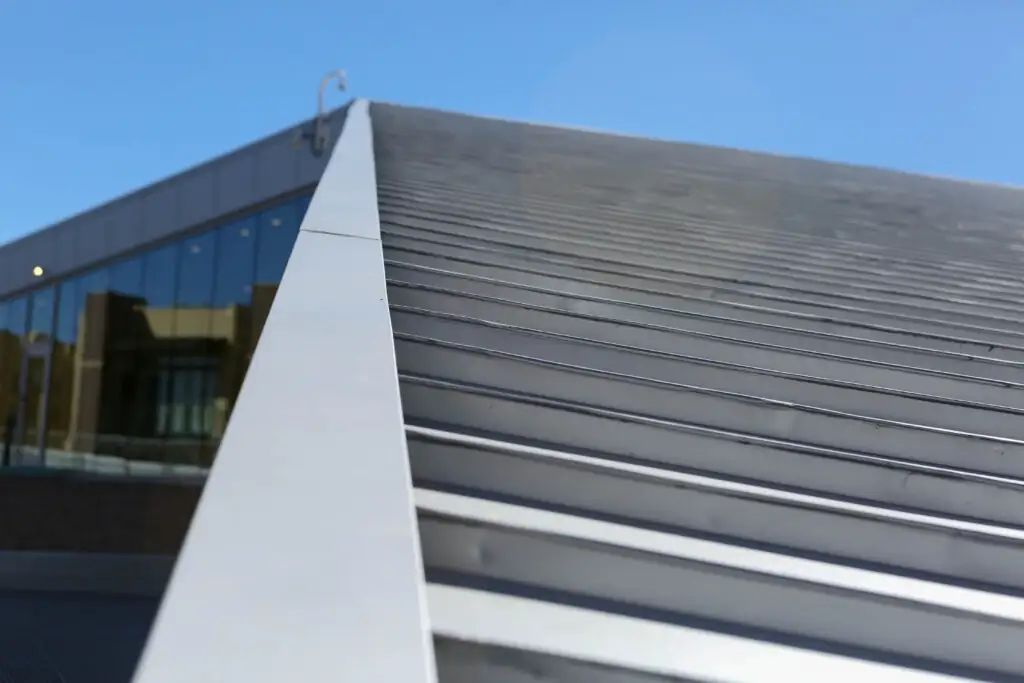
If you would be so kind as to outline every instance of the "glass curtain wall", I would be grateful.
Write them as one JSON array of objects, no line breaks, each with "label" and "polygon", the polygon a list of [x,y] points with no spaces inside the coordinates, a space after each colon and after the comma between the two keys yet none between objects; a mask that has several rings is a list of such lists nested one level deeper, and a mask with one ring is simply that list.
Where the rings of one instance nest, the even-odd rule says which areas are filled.
[{"label": "glass curtain wall", "polygon": [[0,301],[0,434],[5,466],[39,466],[126,475],[153,474],[200,474],[208,468],[217,450],[310,199],[301,197],[115,262],[23,296]]}]

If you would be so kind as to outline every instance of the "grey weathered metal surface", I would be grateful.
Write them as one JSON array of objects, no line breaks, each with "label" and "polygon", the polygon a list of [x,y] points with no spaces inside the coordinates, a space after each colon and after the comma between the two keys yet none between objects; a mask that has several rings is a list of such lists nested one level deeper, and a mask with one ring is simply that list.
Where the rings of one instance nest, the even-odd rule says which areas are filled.
[{"label": "grey weathered metal surface", "polygon": [[[1020,277],[1024,192],[811,161],[490,120],[387,105],[373,105],[380,217],[395,341],[428,582],[576,608],[839,656],[821,675],[853,674],[852,662],[873,662],[904,673],[1006,681],[1024,670],[1015,643],[1024,642],[1024,285]],[[517,681],[517,667],[539,666],[554,681],[598,676],[581,664],[552,661],[493,636],[480,647],[442,641],[437,650],[442,682],[486,675]],[[723,659],[720,680],[766,680],[729,669]],[[612,681],[630,679],[615,667],[600,674]],[[778,573],[795,562],[807,562],[798,573]]]}]

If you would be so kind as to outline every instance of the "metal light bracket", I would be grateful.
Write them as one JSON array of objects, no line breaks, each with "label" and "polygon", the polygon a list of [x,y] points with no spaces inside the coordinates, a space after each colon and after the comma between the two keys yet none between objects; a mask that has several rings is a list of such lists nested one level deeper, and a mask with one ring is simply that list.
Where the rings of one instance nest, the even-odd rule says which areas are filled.
[{"label": "metal light bracket", "polygon": [[297,131],[292,144],[297,149],[308,143],[312,154],[316,157],[322,156],[329,146],[331,138],[330,125],[324,107],[324,94],[331,81],[337,81],[338,90],[345,91],[347,87],[346,75],[344,71],[339,70],[328,74],[322,78],[318,92],[317,113],[310,126],[303,126]]}]

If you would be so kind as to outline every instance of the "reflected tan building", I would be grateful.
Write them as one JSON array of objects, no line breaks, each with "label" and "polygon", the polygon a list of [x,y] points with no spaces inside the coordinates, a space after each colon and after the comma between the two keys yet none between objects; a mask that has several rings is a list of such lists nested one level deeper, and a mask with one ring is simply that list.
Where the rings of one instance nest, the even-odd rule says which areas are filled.
[{"label": "reflected tan building", "polygon": [[89,294],[75,345],[55,345],[46,441],[46,449],[75,453],[101,453],[131,460],[209,466],[222,437],[276,289],[275,285],[256,286],[253,299],[265,305],[237,305],[221,308],[160,309],[148,306],[143,299],[115,294]]},{"label": "reflected tan building", "polygon": [[309,201],[308,192],[158,246],[0,303],[0,409],[5,466],[165,472],[208,469],[219,445]]}]

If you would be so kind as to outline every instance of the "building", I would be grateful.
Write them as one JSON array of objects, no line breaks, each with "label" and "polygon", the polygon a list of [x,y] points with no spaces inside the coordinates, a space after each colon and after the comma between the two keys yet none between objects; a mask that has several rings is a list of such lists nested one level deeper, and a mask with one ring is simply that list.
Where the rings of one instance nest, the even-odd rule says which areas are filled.
[{"label": "building", "polygon": [[[1019,303],[1024,195],[1018,190],[739,151],[500,121],[357,100],[333,116],[339,136],[319,159],[281,134],[0,249],[4,412],[11,416],[4,478],[0,606],[32,623],[0,632],[0,647],[26,671],[60,670],[68,681],[129,680],[160,594],[167,588],[135,676],[135,681],[341,679],[416,681],[656,681],[869,680],[892,681],[1013,680],[1024,668],[1024,523],[1024,320]],[[82,633],[82,613],[106,627]]]}]

